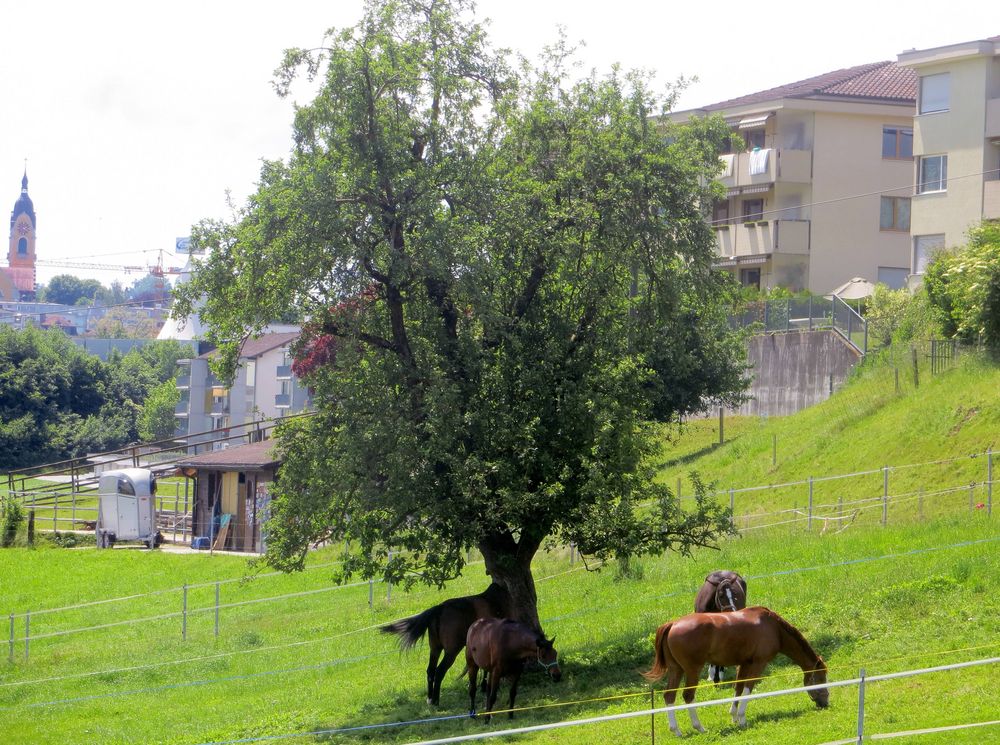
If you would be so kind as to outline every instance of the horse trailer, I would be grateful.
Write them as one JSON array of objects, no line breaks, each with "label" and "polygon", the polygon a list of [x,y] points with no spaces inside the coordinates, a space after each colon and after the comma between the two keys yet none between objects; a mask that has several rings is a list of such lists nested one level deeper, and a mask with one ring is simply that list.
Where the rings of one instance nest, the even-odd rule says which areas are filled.
[{"label": "horse trailer", "polygon": [[156,481],[150,469],[128,468],[106,472],[100,475],[98,514],[96,538],[98,548],[111,548],[116,541],[141,541],[151,549],[159,545],[162,539],[156,528],[155,503]]}]

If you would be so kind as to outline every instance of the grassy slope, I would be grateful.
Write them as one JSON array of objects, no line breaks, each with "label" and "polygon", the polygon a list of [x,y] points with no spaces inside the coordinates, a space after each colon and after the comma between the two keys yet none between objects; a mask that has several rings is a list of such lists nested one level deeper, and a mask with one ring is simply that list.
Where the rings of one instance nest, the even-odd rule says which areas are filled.
[{"label": "grassy slope", "polygon": [[[426,645],[404,655],[372,625],[418,611],[449,596],[480,590],[485,580],[476,566],[444,591],[393,592],[391,605],[377,586],[375,609],[369,611],[367,586],[223,609],[221,637],[213,636],[213,586],[190,590],[188,640],[181,641],[179,617],[33,641],[30,662],[23,661],[23,619],[17,619],[15,664],[0,662],[0,741],[18,743],[199,743],[462,713],[468,704],[459,664],[444,681],[441,712],[422,703]],[[868,675],[1000,655],[1000,597],[992,589],[1000,572],[1000,529],[981,511],[957,510],[929,521],[892,520],[887,527],[857,523],[840,532],[789,530],[754,532],[686,560],[675,556],[643,560],[639,576],[618,579],[613,570],[589,573],[557,551],[536,562],[542,618],[562,654],[564,680],[558,686],[529,675],[517,699],[521,706],[556,705],[522,712],[513,723],[524,725],[649,707],[649,689],[637,672],[650,663],[652,634],[660,623],[688,611],[699,582],[710,569],[733,566],[749,577],[751,603],[771,606],[800,628],[829,661],[832,681],[855,677],[862,666]],[[872,462],[909,463],[984,450],[997,429],[997,372],[976,365],[924,382],[917,395],[871,392],[862,380],[827,404],[787,420],[726,422],[731,442],[720,448],[705,447],[718,433],[693,424],[680,444],[667,448],[668,480],[693,467],[728,484],[750,484],[870,468]],[[241,576],[246,563],[239,558],[125,550],[0,550],[0,613],[162,590],[157,595],[32,617],[32,635],[179,611],[179,585]],[[866,692],[869,732],[994,719],[999,704],[993,666],[874,684]],[[831,709],[817,712],[803,694],[751,703],[748,731],[734,730],[723,706],[702,710],[706,743],[818,743],[854,734],[857,689],[833,689]],[[321,550],[311,558],[317,570],[222,586],[222,603],[329,587],[331,550]],[[516,742],[649,742],[649,717],[521,738]],[[461,719],[392,729],[364,730],[331,738],[332,742],[403,742],[482,730],[484,724]],[[797,685],[800,672],[779,659],[769,669],[764,691]],[[920,742],[981,742],[999,733],[996,728],[924,737]],[[779,464],[771,468],[771,432],[779,435]],[[656,742],[673,741],[660,716]],[[684,460],[684,449],[709,451],[700,458]],[[124,668],[179,660],[187,662],[130,670]],[[728,693],[702,688],[698,700]]]}]

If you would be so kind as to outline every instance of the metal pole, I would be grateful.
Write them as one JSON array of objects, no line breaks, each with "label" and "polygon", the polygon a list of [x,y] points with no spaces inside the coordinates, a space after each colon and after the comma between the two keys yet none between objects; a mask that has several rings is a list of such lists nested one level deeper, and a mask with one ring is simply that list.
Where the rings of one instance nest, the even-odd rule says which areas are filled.
[{"label": "metal pole", "polygon": [[861,668],[859,678],[860,678],[859,687],[857,733],[857,745],[862,745],[864,736],[864,706],[865,684],[865,668]]},{"label": "metal pole", "polygon": [[57,532],[57,526],[56,519],[57,521],[58,501],[58,492],[54,492],[53,509],[53,532]]},{"label": "metal pole", "polygon": [[186,640],[187,622],[187,592],[188,588],[185,582],[183,586],[182,598],[182,640]]},{"label": "metal pole", "polygon": [[809,320],[808,327],[809,331],[813,331],[813,316],[812,299],[812,295],[808,299],[808,310]]},{"label": "metal pole", "polygon": [[719,445],[724,444],[724,409],[721,405],[719,408]]},{"label": "metal pole", "polygon": [[220,603],[220,582],[217,581],[215,587],[215,636],[218,637],[219,635]]},{"label": "metal pole", "polygon": [[888,510],[888,466],[883,466],[883,500],[882,523],[883,526],[887,524]]},{"label": "metal pole", "polygon": [[974,482],[969,484],[969,506],[970,512],[974,512],[975,508],[974,489]]},{"label": "metal pole", "polygon": [[[651,736],[651,744],[655,745],[655,714],[651,713],[651,718],[650,723],[651,728],[650,732]],[[655,709],[655,689],[651,688],[650,693],[650,704],[651,712]]]},{"label": "metal pole", "polygon": [[730,511],[731,511],[733,527],[735,528],[735,503],[734,490],[731,486],[729,490]]},{"label": "metal pole", "polygon": [[776,433],[772,433],[772,466],[776,466]]},{"label": "metal pole", "polygon": [[15,621],[14,614],[11,612],[9,619],[10,624],[9,637],[9,661],[13,664],[14,655]]},{"label": "metal pole", "polygon": [[993,481],[992,476],[992,450],[990,447],[987,452],[987,515],[991,517],[992,505],[992,485]]},{"label": "metal pole", "polygon": [[25,614],[25,661],[27,662],[29,658],[30,634],[30,610],[27,610]]},{"label": "metal pole", "polygon": [[373,608],[373,581],[371,578],[369,581],[369,601],[368,599],[370,609]]},{"label": "metal pole", "polygon": [[808,482],[808,505],[807,530],[811,530],[813,511],[813,477],[810,475]]}]

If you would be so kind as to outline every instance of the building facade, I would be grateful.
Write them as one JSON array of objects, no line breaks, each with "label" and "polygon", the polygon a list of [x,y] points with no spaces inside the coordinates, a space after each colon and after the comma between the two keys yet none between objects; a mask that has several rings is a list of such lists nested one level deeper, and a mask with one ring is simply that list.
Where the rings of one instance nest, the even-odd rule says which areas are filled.
[{"label": "building facade", "polygon": [[710,115],[721,115],[731,126],[737,146],[722,157],[723,169],[719,179],[728,193],[713,209],[711,218],[718,240],[718,267],[730,271],[744,285],[767,289],[778,287],[824,294],[857,276],[894,287],[904,287],[910,268],[909,208],[912,191],[912,143],[916,77],[912,70],[892,62],[879,62],[832,72],[727,101],[668,115],[672,121],[681,122]]},{"label": "building facade", "polygon": [[[270,333],[247,341],[242,348],[236,375],[232,385],[227,387],[211,373],[209,362],[216,352],[209,352],[194,358],[178,361],[181,369],[176,379],[181,398],[175,412],[177,420],[177,437],[186,437],[190,445],[219,438],[218,431],[301,412],[309,407],[308,391],[292,373],[289,346],[297,337],[299,332]],[[216,447],[222,447],[226,444],[220,441]],[[244,433],[247,429],[239,428],[238,433]]]},{"label": "building facade", "polygon": [[9,246],[6,267],[0,267],[0,301],[9,302],[21,301],[28,302],[35,300],[36,274],[36,237],[37,221],[32,201],[28,194],[28,179],[25,171],[22,180],[21,192],[12,211],[10,221]]},{"label": "building facade", "polygon": [[912,50],[898,54],[898,63],[913,70],[918,79],[918,92],[914,122],[914,192],[911,217],[911,285],[918,284],[934,251],[964,244],[969,229],[984,220],[1000,219],[1000,36],[922,50]]}]

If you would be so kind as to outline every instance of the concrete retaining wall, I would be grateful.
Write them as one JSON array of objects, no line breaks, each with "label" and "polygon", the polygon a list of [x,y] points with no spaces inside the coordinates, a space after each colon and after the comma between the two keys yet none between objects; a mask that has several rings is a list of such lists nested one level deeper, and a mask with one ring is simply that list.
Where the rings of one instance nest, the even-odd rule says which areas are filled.
[{"label": "concrete retaining wall", "polygon": [[732,413],[741,415],[770,416],[788,415],[827,399],[844,381],[853,367],[861,358],[860,354],[834,331],[824,330],[758,335],[750,338],[748,356],[753,368],[754,379],[749,392],[753,398]]}]

